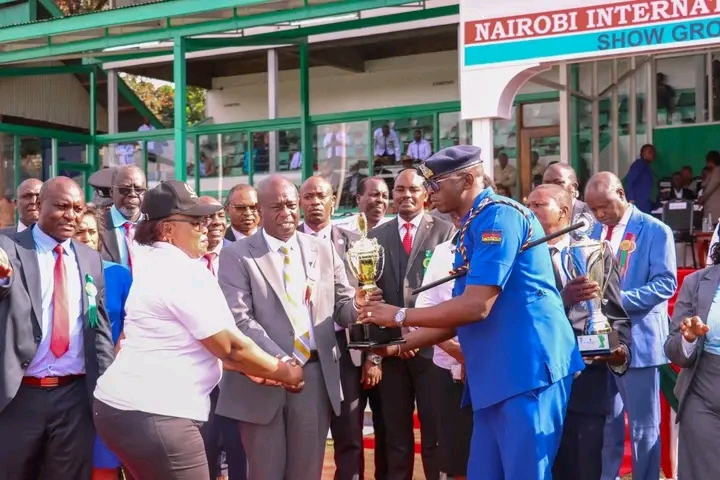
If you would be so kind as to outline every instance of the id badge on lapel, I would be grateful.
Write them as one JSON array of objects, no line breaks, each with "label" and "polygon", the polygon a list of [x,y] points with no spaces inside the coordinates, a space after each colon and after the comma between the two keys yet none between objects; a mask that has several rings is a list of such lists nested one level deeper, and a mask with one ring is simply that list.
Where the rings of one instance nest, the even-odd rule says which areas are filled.
[{"label": "id badge on lapel", "polygon": [[307,265],[306,272],[306,286],[304,298],[304,302],[306,306],[312,307],[314,301],[314,297],[318,279],[319,271],[318,271],[316,259],[312,259]]}]

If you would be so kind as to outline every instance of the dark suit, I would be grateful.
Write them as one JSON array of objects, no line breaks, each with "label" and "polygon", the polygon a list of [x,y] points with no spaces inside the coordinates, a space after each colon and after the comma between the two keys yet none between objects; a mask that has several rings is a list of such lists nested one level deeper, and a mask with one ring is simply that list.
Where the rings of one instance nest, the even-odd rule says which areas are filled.
[{"label": "dark suit", "polygon": [[[411,480],[413,475],[414,453],[413,414],[416,402],[421,426],[423,466],[427,480],[437,480],[439,476],[436,457],[437,447],[436,415],[437,411],[434,405],[438,385],[437,368],[433,362],[433,348],[424,348],[412,359],[387,358],[383,359],[383,378],[379,386],[384,423],[387,431],[388,480]],[[410,292],[421,286],[425,269],[423,265],[427,252],[431,253],[438,244],[448,241],[453,237],[455,229],[452,224],[425,213],[415,233],[410,254],[405,253],[400,236],[398,218],[391,220],[371,230],[369,236],[378,240],[385,250],[385,265],[383,274],[377,283],[383,294],[384,299],[388,304],[411,308],[415,305],[416,296]]]},{"label": "dark suit", "polygon": [[13,269],[13,273],[8,284],[0,287],[0,316],[3,320],[0,330],[0,447],[0,478],[36,478],[38,469],[48,469],[54,478],[89,479],[92,465],[92,454],[94,431],[90,405],[97,380],[114,359],[114,348],[110,325],[104,305],[105,288],[102,262],[98,253],[81,243],[72,241],[81,281],[88,275],[92,275],[97,291],[97,313],[99,326],[89,327],[87,294],[82,292],[84,366],[85,377],[52,389],[29,386],[22,383],[24,374],[37,352],[41,340],[42,298],[40,269],[31,228],[8,237],[0,237],[0,246],[7,254]]},{"label": "dark suit", "polygon": [[234,242],[236,241],[236,237],[235,236],[232,228],[228,227],[225,233],[225,237],[224,235],[225,240],[229,241],[230,242]]},{"label": "dark suit", "polygon": [[113,225],[112,215],[110,210],[109,210],[103,214],[104,222],[104,228],[100,229],[100,234],[102,241],[101,255],[104,260],[120,264],[122,264],[122,261],[115,229]]},{"label": "dark suit", "polygon": [[[380,408],[379,389],[365,390],[361,384],[362,364],[363,358],[358,351],[355,363],[347,346],[346,330],[335,332],[340,354],[340,377],[343,394],[340,415],[332,417],[330,427],[334,444],[334,457],[336,468],[334,480],[355,480],[364,478],[364,452],[363,433],[365,408],[369,401],[371,407],[375,439],[375,480],[385,480],[387,471],[387,462],[385,458],[385,435]],[[350,284],[355,287],[357,282],[350,269],[346,259],[346,252],[352,243],[361,237],[357,234],[332,225],[331,230],[331,240],[339,256],[343,259]],[[300,225],[299,231],[305,231],[304,225]]]},{"label": "dark suit", "polygon": [[[605,363],[594,363],[587,366],[573,382],[560,446],[553,467],[553,480],[600,480],[602,472],[602,461],[603,435],[606,417],[612,407],[612,394],[609,384],[611,372]],[[618,332],[619,341],[631,352],[631,326],[627,314],[622,306],[619,275],[616,263],[610,250],[606,250],[604,259],[607,285],[604,296],[606,302],[601,309],[608,319],[613,329]],[[582,335],[588,315],[587,310],[568,308],[566,312],[576,335]],[[558,290],[562,292],[563,286],[560,282],[556,264],[553,262]],[[631,365],[629,356],[626,365]]]}]

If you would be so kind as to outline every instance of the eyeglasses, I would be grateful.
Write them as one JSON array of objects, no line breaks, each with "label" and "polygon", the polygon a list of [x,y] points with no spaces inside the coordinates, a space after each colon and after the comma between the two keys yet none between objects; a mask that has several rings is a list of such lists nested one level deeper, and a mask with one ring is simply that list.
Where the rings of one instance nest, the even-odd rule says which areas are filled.
[{"label": "eyeglasses", "polygon": [[237,211],[241,213],[246,212],[253,213],[257,212],[257,204],[250,205],[234,204],[229,204],[228,206]]},{"label": "eyeglasses", "polygon": [[451,179],[455,179],[459,177],[454,175],[452,176],[435,180],[429,180],[424,182],[423,185],[426,191],[430,193],[436,193],[440,190],[441,183]]},{"label": "eyeglasses", "polygon": [[134,192],[136,194],[140,196],[146,194],[147,188],[132,186],[115,186],[114,188],[121,196],[126,196]]},{"label": "eyeglasses", "polygon": [[177,222],[186,223],[191,225],[197,230],[201,230],[208,227],[211,222],[211,217],[199,217],[197,218],[191,218],[193,219],[185,218],[173,218],[166,220],[169,222]]}]

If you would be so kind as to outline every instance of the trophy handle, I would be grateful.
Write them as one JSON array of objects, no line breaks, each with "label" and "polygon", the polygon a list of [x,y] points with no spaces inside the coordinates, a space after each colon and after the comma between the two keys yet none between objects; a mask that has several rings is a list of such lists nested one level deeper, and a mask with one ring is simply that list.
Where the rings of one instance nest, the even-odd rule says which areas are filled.
[{"label": "trophy handle", "polygon": [[379,249],[378,251],[379,253],[378,257],[377,276],[376,281],[381,278],[384,271],[385,263],[385,259],[384,248],[380,245],[378,245]]}]

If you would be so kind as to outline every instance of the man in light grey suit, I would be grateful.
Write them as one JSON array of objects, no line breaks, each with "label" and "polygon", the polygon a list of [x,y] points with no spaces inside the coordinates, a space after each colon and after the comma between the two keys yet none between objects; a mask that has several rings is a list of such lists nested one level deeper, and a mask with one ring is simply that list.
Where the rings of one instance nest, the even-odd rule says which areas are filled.
[{"label": "man in light grey suit", "polygon": [[590,209],[585,202],[579,200],[579,185],[576,173],[570,165],[565,163],[555,163],[547,167],[543,175],[543,184],[554,184],[560,186],[568,192],[573,200],[573,204],[571,212],[570,222],[573,223],[576,216],[582,213],[587,213],[594,217]]},{"label": "man in light grey suit", "polygon": [[[332,413],[339,414],[342,397],[338,362],[340,357],[335,336],[334,323],[345,327],[356,321],[358,308],[366,303],[365,293],[349,286],[344,264],[330,243],[296,231],[299,217],[299,201],[297,188],[282,176],[272,175],[258,185],[258,197],[263,228],[250,237],[222,249],[219,265],[219,282],[240,329],[267,352],[285,360],[304,364],[304,388],[298,390],[257,383],[241,374],[227,373],[223,376],[216,412],[220,415],[239,420],[242,439],[248,458],[248,478],[267,480],[317,480],[321,479],[326,439]],[[382,293],[378,291],[369,298],[378,300]]]}]

